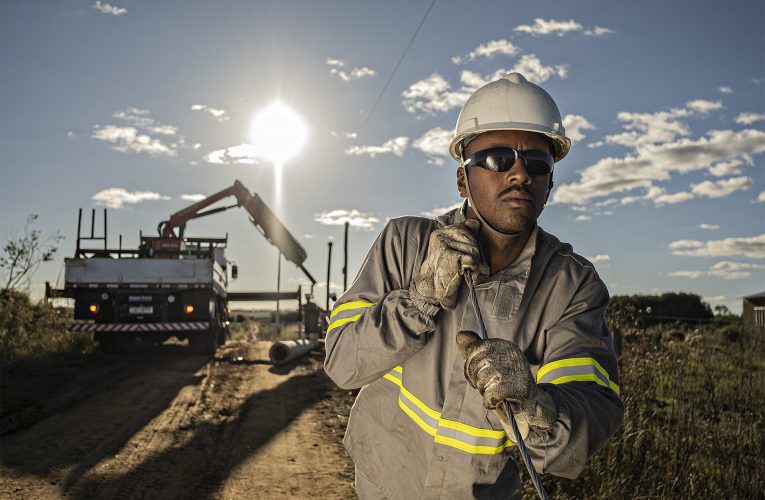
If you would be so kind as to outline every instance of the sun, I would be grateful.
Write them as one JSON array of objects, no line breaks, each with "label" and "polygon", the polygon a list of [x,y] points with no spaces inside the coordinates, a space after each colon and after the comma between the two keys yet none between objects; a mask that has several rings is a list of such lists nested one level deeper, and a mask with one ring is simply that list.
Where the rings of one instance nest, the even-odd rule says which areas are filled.
[{"label": "sun", "polygon": [[276,101],[265,108],[257,114],[252,123],[250,132],[253,146],[259,156],[268,160],[280,166],[298,154],[306,144],[308,137],[308,127],[300,115],[280,101]]}]

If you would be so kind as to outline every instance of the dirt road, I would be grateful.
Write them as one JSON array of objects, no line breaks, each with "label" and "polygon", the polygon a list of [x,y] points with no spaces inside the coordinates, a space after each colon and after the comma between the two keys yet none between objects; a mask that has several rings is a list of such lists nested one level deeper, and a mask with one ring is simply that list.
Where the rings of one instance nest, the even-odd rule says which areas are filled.
[{"label": "dirt road", "polygon": [[115,356],[91,369],[84,369],[67,381],[47,403],[37,424],[21,427],[0,438],[0,498],[26,499],[69,498],[201,498],[226,499],[275,498],[353,498],[353,466],[340,443],[351,395],[334,387],[321,369],[321,357],[313,355],[279,369],[266,362],[270,342],[236,342],[219,349],[214,360],[188,354],[185,347],[169,345],[143,349],[128,356]]}]

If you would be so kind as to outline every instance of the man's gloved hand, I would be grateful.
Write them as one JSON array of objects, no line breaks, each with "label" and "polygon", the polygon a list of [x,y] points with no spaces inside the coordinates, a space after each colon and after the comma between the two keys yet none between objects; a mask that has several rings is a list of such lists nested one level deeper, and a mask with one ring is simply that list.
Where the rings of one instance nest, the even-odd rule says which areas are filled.
[{"label": "man's gloved hand", "polygon": [[537,386],[532,376],[529,364],[520,348],[514,342],[496,338],[483,340],[473,331],[460,331],[456,339],[458,347],[465,361],[464,371],[467,381],[482,394],[485,407],[496,411],[508,435],[514,440],[507,416],[501,404],[504,400],[508,400],[511,409],[517,421],[522,439],[526,438],[530,429],[543,430],[550,429],[557,419],[557,408],[551,396]]},{"label": "man's gloved hand", "polygon": [[450,310],[455,309],[457,294],[462,282],[461,277],[466,269],[471,271],[471,275],[474,280],[479,272],[488,274],[488,269],[486,265],[481,263],[479,245],[476,235],[480,227],[480,221],[472,219],[468,219],[462,223],[441,228],[433,231],[430,236],[428,252],[418,274],[414,279],[412,287],[420,300],[432,305],[438,305],[442,308]]}]

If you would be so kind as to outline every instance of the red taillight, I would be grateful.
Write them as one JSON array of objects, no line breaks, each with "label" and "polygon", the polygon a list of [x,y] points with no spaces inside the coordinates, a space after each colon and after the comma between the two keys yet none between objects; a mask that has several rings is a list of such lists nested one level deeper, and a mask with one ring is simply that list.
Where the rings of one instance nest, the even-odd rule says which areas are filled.
[{"label": "red taillight", "polygon": [[192,314],[194,310],[194,306],[192,305],[185,305],[184,308],[184,313],[187,314]]},{"label": "red taillight", "polygon": [[98,304],[90,304],[88,309],[91,314],[97,314],[99,310],[99,308]]}]

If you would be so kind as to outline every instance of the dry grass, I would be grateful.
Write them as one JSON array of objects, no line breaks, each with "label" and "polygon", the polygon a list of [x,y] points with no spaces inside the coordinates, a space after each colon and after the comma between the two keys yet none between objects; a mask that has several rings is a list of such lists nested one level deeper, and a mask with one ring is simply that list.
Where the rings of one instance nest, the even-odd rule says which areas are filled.
[{"label": "dry grass", "polygon": [[[704,330],[681,330],[683,341],[675,330],[667,335],[668,328],[636,332],[627,337],[620,361],[622,398],[625,405],[624,426],[590,461],[586,470],[575,481],[546,476],[543,481],[552,498],[762,498],[765,482],[765,332],[744,332],[738,324]],[[527,479],[523,492],[531,499],[535,495],[532,484]]]}]

